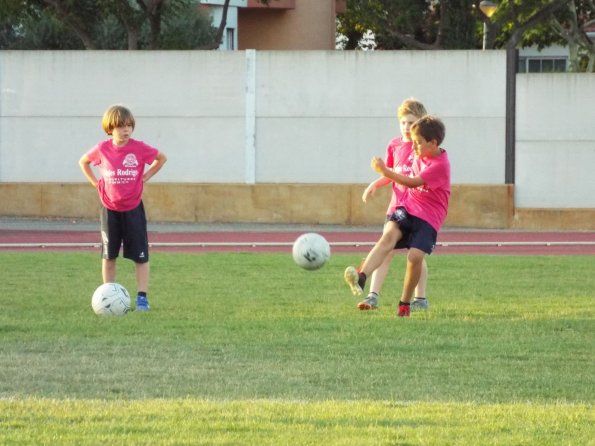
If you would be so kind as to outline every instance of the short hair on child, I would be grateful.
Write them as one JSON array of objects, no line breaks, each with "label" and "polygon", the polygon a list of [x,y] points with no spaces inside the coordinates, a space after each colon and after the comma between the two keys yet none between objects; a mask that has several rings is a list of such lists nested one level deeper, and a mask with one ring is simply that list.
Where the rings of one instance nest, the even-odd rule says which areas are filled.
[{"label": "short hair on child", "polygon": [[121,105],[113,105],[108,108],[105,112],[102,119],[102,127],[105,132],[109,135],[111,135],[114,128],[124,126],[130,124],[134,130],[135,124],[135,120],[133,115],[131,111],[127,108]]},{"label": "short hair on child", "polygon": [[409,98],[404,100],[402,104],[398,107],[397,114],[400,119],[405,115],[410,114],[420,118],[428,113],[427,112],[423,104],[414,98]]},{"label": "short hair on child", "polygon": [[445,126],[439,118],[429,115],[427,115],[422,117],[413,123],[411,127],[411,133],[420,135],[427,141],[437,140],[437,145],[440,145],[443,141],[446,133]]}]

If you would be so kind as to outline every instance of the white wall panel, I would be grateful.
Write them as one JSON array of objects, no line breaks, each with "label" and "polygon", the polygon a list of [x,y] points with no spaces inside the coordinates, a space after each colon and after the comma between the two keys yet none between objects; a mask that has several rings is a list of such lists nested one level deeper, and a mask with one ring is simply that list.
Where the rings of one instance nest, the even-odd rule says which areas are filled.
[{"label": "white wall panel", "polygon": [[516,154],[516,172],[515,203],[517,207],[532,208],[595,208],[595,178],[593,174],[595,163],[595,74],[527,74],[517,75]]},{"label": "white wall panel", "polygon": [[562,147],[559,142],[539,141],[541,142],[517,142],[517,178],[515,190],[515,202],[517,207],[526,208],[595,208],[595,176],[593,172],[595,164],[595,148],[593,144],[587,144],[579,142],[565,142]]},{"label": "white wall panel", "polygon": [[[387,142],[399,133],[396,110],[402,99],[413,96],[422,101],[430,112],[444,119],[448,131],[443,146],[449,151],[454,184],[503,184],[505,173],[505,51],[408,51],[352,52],[330,51],[258,51],[253,59],[255,77],[254,84],[248,83],[246,53],[209,51],[0,51],[0,182],[84,182],[76,162],[83,152],[104,137],[100,125],[102,112],[114,102],[129,105],[138,120],[134,137],[146,141],[167,153],[169,162],[154,180],[158,182],[233,183],[366,183],[376,176],[369,168],[370,156],[383,155]],[[516,167],[516,205],[520,207],[594,207],[595,188],[591,172],[595,159],[595,74],[518,74],[517,78]],[[255,138],[246,138],[247,119],[255,121]],[[255,105],[247,108],[246,89],[252,93]]]}]

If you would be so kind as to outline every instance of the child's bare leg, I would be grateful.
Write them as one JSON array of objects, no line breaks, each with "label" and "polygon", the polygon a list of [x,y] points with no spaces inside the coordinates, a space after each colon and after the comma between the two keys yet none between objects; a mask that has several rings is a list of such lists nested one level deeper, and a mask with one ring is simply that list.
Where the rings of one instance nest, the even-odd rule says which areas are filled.
[{"label": "child's bare leg", "polygon": [[390,221],[385,224],[382,236],[381,237],[372,249],[366,258],[360,270],[363,273],[367,276],[371,274],[379,267],[394,248],[398,240],[402,237],[402,233],[395,222]]},{"label": "child's bare leg", "polygon": [[149,262],[143,263],[135,263],[136,269],[137,291],[147,293],[148,289],[150,269]]},{"label": "child's bare leg", "polygon": [[378,295],[380,291],[388,273],[391,263],[395,254],[394,248],[385,258],[381,265],[372,273],[370,284],[370,293],[374,293]]},{"label": "child's bare leg", "polygon": [[147,297],[147,294],[149,282],[149,275],[150,269],[149,262],[139,263],[135,262],[136,271],[137,289],[136,307],[136,311],[144,312],[149,311],[150,307]]},{"label": "child's bare leg", "polygon": [[[362,302],[358,303],[357,308],[361,310],[372,310],[378,308],[378,300],[379,292],[381,288],[389,270],[391,261],[394,256],[395,250],[393,249],[384,259],[379,267],[373,271],[371,278],[371,284],[369,292],[366,298]],[[359,283],[359,276],[358,281]]]},{"label": "child's bare leg", "polygon": [[102,259],[102,277],[104,283],[112,283],[116,281],[116,259]]},{"label": "child's bare leg", "polygon": [[387,256],[393,249],[398,240],[402,237],[402,233],[395,222],[390,221],[385,224],[382,236],[376,243],[364,261],[358,272],[353,266],[347,267],[344,273],[344,279],[351,289],[353,295],[360,295],[363,293],[367,276],[372,273],[383,263]]},{"label": "child's bare leg", "polygon": [[427,265],[424,255],[424,259],[422,260],[421,271],[420,275],[419,280],[415,289],[415,297],[426,297],[427,293],[427,278],[428,274]]},{"label": "child's bare leg", "polygon": [[425,256],[424,252],[416,248],[411,248],[408,253],[407,258],[407,263],[401,299],[402,303],[409,303],[422,273],[422,266]]}]

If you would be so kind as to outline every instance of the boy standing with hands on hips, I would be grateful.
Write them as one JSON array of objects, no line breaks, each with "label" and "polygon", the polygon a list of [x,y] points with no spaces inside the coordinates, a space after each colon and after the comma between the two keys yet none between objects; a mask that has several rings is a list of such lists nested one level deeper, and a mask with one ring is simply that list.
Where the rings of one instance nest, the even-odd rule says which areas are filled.
[{"label": "boy standing with hands on hips", "polygon": [[431,253],[436,243],[438,232],[446,218],[450,194],[450,163],[446,151],[439,147],[445,136],[445,127],[441,120],[432,116],[426,115],[415,122],[410,128],[411,138],[416,156],[411,167],[411,176],[402,175],[387,168],[382,158],[374,157],[371,162],[372,168],[383,176],[408,188],[399,205],[386,223],[381,237],[369,253],[359,270],[352,266],[347,267],[343,277],[354,295],[362,295],[368,275],[378,268],[392,249],[404,248],[408,249],[406,270],[402,292],[397,313],[399,317],[408,317],[410,313],[410,303],[415,288],[419,280],[425,255]]},{"label": "boy standing with hands on hips", "polygon": [[[147,296],[149,280],[149,251],[146,216],[142,200],[143,185],[162,168],[167,159],[162,152],[140,141],[131,138],[135,125],[135,120],[130,110],[120,105],[113,105],[103,114],[102,125],[103,129],[111,138],[97,144],[81,157],[79,164],[85,176],[98,192],[101,203],[100,217],[102,242],[102,277],[104,283],[116,282],[116,259],[123,244],[123,256],[135,262],[137,286],[136,311],[146,311],[150,309]],[[101,174],[98,181],[90,165],[98,166]],[[150,167],[145,171],[145,164]]]}]

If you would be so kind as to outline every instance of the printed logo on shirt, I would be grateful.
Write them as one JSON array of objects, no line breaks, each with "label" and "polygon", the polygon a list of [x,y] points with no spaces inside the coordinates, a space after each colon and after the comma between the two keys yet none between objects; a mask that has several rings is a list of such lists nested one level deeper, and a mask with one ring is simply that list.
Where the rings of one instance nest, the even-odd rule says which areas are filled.
[{"label": "printed logo on shirt", "polygon": [[123,165],[126,167],[136,167],[140,164],[139,163],[135,155],[133,154],[127,154],[124,160],[123,161]]},{"label": "printed logo on shirt", "polygon": [[397,165],[393,170],[394,172],[407,176],[413,176],[411,167],[409,166],[401,165]]}]

